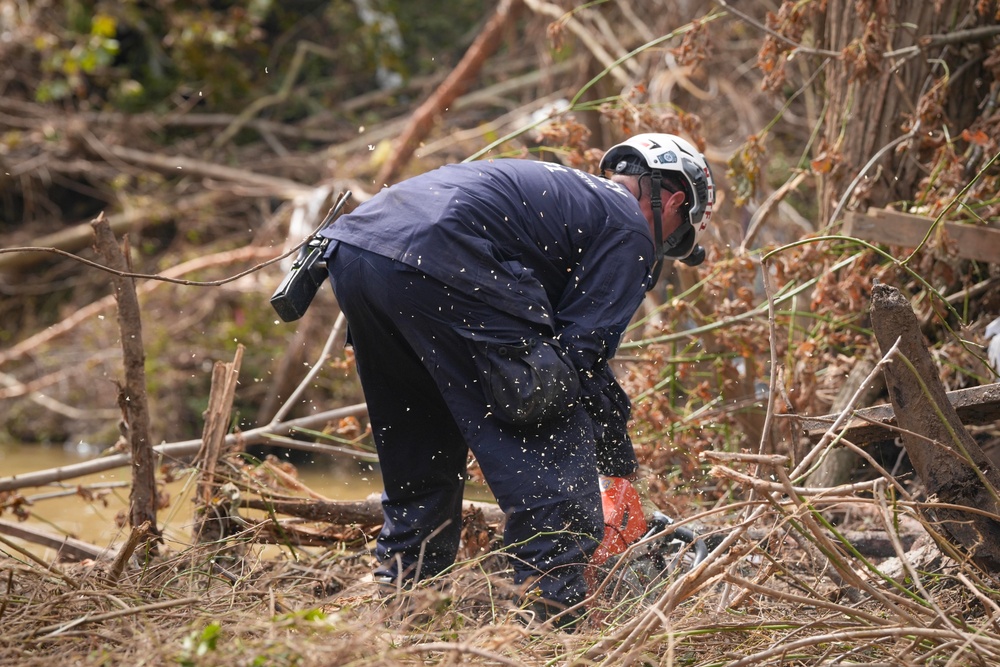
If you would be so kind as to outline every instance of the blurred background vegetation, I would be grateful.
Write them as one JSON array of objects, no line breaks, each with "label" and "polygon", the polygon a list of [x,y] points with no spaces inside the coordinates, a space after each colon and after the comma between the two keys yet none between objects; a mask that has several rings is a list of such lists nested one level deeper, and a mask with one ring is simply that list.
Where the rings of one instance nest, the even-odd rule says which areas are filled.
[{"label": "blurred background vegetation", "polygon": [[[728,496],[697,456],[703,450],[769,449],[797,456],[804,445],[790,416],[830,412],[853,367],[879,358],[865,312],[873,279],[896,285],[912,297],[948,389],[976,385],[995,378],[983,347],[1000,298],[996,263],[967,260],[938,233],[917,252],[838,237],[845,213],[882,206],[967,225],[995,226],[998,214],[998,5],[992,0],[933,3],[814,1],[609,0],[589,3],[514,1],[498,47],[475,68],[460,97],[435,113],[433,125],[393,179],[473,156],[543,157],[593,171],[602,149],[636,131],[667,131],[685,135],[705,151],[719,187],[717,222],[709,242],[710,261],[697,269],[675,268],[640,311],[617,364],[635,406],[632,434],[659,491],[713,502]],[[0,0],[0,234],[5,248],[56,246],[90,259],[89,241],[64,237],[102,212],[127,233],[136,272],[158,274],[200,259],[182,278],[209,282],[231,276],[296,244],[345,188],[360,202],[378,188],[374,181],[415,112],[447,78],[502,3],[462,0],[446,3],[393,0],[114,0]],[[3,432],[9,440],[110,446],[118,438],[114,382],[120,372],[109,275],[59,255],[32,252],[0,255]],[[199,437],[214,361],[230,359],[238,343],[247,346],[236,404],[240,429],[267,423],[317,357],[338,312],[328,289],[298,325],[278,324],[267,300],[284,271],[276,264],[218,287],[140,282],[155,442]],[[347,359],[339,353],[299,398],[291,417],[363,400]],[[763,434],[767,404],[783,418]],[[886,400],[875,387],[867,402]]]}]

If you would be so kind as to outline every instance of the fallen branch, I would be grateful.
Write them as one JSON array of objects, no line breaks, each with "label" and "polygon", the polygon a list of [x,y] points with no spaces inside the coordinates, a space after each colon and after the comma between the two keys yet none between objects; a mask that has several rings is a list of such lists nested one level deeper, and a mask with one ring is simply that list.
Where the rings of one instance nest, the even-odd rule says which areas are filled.
[{"label": "fallen branch", "polygon": [[[31,552],[12,542],[1,536],[0,537],[0,543],[10,549],[19,553],[29,560],[41,566],[45,571],[50,572],[57,576],[72,588],[78,590],[80,587],[79,583],[74,579],[63,572],[52,563],[47,563],[43,560]],[[10,588],[8,588],[8,596],[10,592]]]},{"label": "fallen branch", "polygon": [[[242,498],[240,508],[287,515],[307,521],[327,523],[340,526],[350,525],[369,526],[381,525],[383,518],[379,494],[373,494],[362,500],[354,501],[343,501],[291,498]],[[861,553],[872,558],[884,558],[896,555],[892,542],[897,539],[907,550],[924,532],[894,533],[891,537],[886,531],[876,530],[850,531],[840,531],[840,536]],[[463,504],[466,510],[481,511],[485,523],[500,526],[506,517],[496,504],[468,501]],[[745,539],[750,542],[761,542],[773,534],[772,530],[751,529],[745,532]],[[832,533],[828,533],[829,539],[835,537]],[[838,498],[837,502],[844,502],[844,498]]]},{"label": "fallen branch", "polygon": [[281,486],[287,489],[304,494],[317,501],[328,502],[332,502],[331,499],[313,490],[303,482],[293,475],[287,472],[273,462],[272,456],[263,462],[261,467],[276,479]]},{"label": "fallen branch", "polygon": [[407,163],[416,149],[432,127],[435,117],[447,108],[465,89],[482,67],[484,62],[499,46],[505,28],[521,7],[522,0],[502,0],[496,11],[455,68],[435,91],[413,114],[390,156],[384,163],[375,178],[376,185],[388,184]]},{"label": "fallen branch", "polygon": [[218,148],[225,145],[244,127],[252,121],[257,114],[267,108],[287,101],[293,90],[293,84],[298,77],[304,63],[306,55],[311,53],[325,57],[329,60],[336,61],[338,57],[336,52],[323,46],[306,41],[298,41],[291,63],[277,92],[257,99],[244,109],[213,141],[213,147]]},{"label": "fallen branch", "polygon": [[[131,457],[127,454],[115,454],[71,465],[0,478],[0,492],[30,487],[36,487],[115,469],[129,465]],[[267,426],[236,434],[226,435],[226,445],[235,444],[238,439],[248,445],[270,443],[269,435],[288,435],[298,429],[312,429],[343,418],[365,414],[368,408],[365,403],[344,407],[314,415]],[[182,460],[195,455],[201,446],[201,439],[153,446],[153,450],[161,459]],[[285,448],[323,453],[327,450],[321,443],[282,441]]]},{"label": "fallen branch", "polygon": [[[781,483],[742,473],[725,466],[717,465],[710,470],[709,475],[713,477],[722,477],[748,488],[752,488],[759,493],[776,494],[786,491],[785,486]],[[880,479],[874,479],[848,484],[844,484],[833,487],[806,487],[794,486],[790,487],[793,492],[800,496],[834,495],[839,494],[851,494],[861,491],[870,491],[879,484],[884,482]]]},{"label": "fallen branch", "polygon": [[[0,366],[25,356],[44,344],[71,331],[78,325],[91,319],[114,305],[116,297],[112,294],[79,309],[52,326],[20,342],[6,350],[0,352]],[[184,275],[208,268],[247,261],[255,261],[275,259],[278,251],[273,248],[255,247],[251,246],[200,257],[163,271],[158,277],[170,281]],[[154,280],[138,286],[138,294],[143,295],[161,286],[165,281]],[[6,256],[0,253],[0,259]]]},{"label": "fallen branch", "polygon": [[[448,108],[453,111],[459,111],[484,103],[495,103],[499,97],[522,89],[526,86],[537,83],[546,78],[553,78],[579,67],[579,60],[574,59],[554,64],[540,70],[502,81],[484,89],[458,97]],[[368,150],[379,142],[397,137],[402,134],[413,116],[408,115],[401,118],[385,121],[374,127],[366,129],[356,137],[326,148],[329,159],[342,160],[362,150]],[[490,127],[501,124],[502,117],[466,131],[468,135],[462,132],[441,140],[449,144],[459,142],[471,136],[479,136],[484,133],[496,132]],[[414,149],[418,157],[425,157],[433,150],[438,150],[434,143]],[[518,105],[517,118],[521,118],[524,113],[530,113],[537,104],[537,99],[536,104]],[[360,191],[361,187],[351,187],[352,191],[356,193]]]},{"label": "fallen branch", "polygon": [[[259,545],[273,544],[277,545],[299,547],[328,547],[334,544],[342,544],[346,541],[343,534],[338,533],[334,534],[322,528],[318,528],[312,525],[302,525],[300,519],[282,520],[278,522],[269,519],[256,522],[248,522],[248,528],[241,535],[252,535],[252,541]],[[360,539],[363,534],[365,540],[375,537],[359,530],[355,535]],[[379,524],[367,524],[375,534]]]},{"label": "fallen branch", "polygon": [[[60,250],[71,253],[87,247],[93,242],[93,230],[89,222],[74,225],[60,231],[37,239],[30,244],[37,251],[31,252],[26,248],[18,252],[13,249],[5,249],[0,255],[0,272],[18,272],[35,264],[42,260],[42,251]],[[117,235],[124,234],[150,221],[149,210],[137,210],[109,216],[107,220],[113,232]],[[203,208],[210,205],[221,196],[219,192],[207,192],[179,202],[175,214],[181,214],[184,210]],[[161,218],[169,218],[169,213]]]},{"label": "fallen branch", "polygon": [[96,559],[107,553],[107,549],[70,537],[53,533],[20,523],[16,523],[0,519],[0,533],[54,550],[57,555],[55,560],[72,561],[80,561],[90,559]]},{"label": "fallen branch", "polygon": [[248,170],[219,165],[178,155],[160,155],[122,146],[106,146],[92,142],[92,148],[104,155],[108,155],[131,164],[139,165],[176,176],[179,172],[223,182],[234,186],[253,187],[255,196],[262,197],[270,196],[286,199],[291,199],[312,189],[311,186],[287,179],[262,174]]},{"label": "fallen branch", "polygon": [[[356,524],[363,525],[374,525],[383,523],[383,515],[379,494],[373,494],[361,501],[342,501],[284,498],[245,498],[240,501],[242,508],[285,514],[307,520],[342,525]],[[467,501],[465,507],[482,511],[484,519],[489,523],[501,523],[504,519],[504,512],[495,504]]]},{"label": "fallen branch", "polygon": [[137,607],[130,607],[100,614],[85,615],[67,623],[59,623],[17,634],[9,639],[19,641],[24,641],[43,634],[56,634],[84,625],[103,622],[108,620],[125,616],[139,616],[154,611],[173,607],[195,605],[203,600],[198,597],[187,597],[177,599],[161,601]]},{"label": "fallen branch", "polygon": [[45,500],[68,497],[78,495],[87,500],[105,495],[110,492],[110,489],[127,487],[130,483],[123,481],[117,481],[113,482],[103,482],[72,487],[57,491],[32,495],[25,498],[26,502],[32,505]]},{"label": "fallen branch", "polygon": [[[945,392],[948,402],[956,411],[961,422],[966,425],[989,424],[1000,420],[1000,383],[985,385]],[[842,437],[848,439],[856,444],[864,444],[896,437],[898,432],[894,428],[898,422],[892,404],[884,404],[855,410],[848,414],[849,422],[840,426]],[[813,441],[818,440],[829,429],[830,425],[841,413],[802,419],[802,429],[806,437]]]},{"label": "fallen branch", "polygon": [[[0,380],[5,386],[0,391],[0,400],[24,396],[37,397],[43,397],[37,403],[48,403],[44,407],[50,408],[54,400],[44,396],[41,391],[51,386],[66,382],[71,377],[99,361],[107,360],[114,356],[114,349],[95,353],[76,364],[66,364],[53,371],[30,380],[26,382],[22,382],[12,375],[7,373],[0,374]],[[103,419],[108,420],[120,418],[120,410],[107,410]],[[98,416],[97,411],[81,416],[76,416],[73,418],[93,418]]]}]

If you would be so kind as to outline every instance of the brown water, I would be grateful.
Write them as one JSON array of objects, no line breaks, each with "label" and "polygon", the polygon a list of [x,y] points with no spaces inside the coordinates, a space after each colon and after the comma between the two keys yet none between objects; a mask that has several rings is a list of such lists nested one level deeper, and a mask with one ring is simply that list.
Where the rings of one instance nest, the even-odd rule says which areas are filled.
[{"label": "brown water", "polygon": [[[31,502],[29,509],[31,518],[23,524],[59,535],[66,535],[103,547],[124,540],[124,531],[116,526],[115,516],[127,509],[129,471],[126,467],[43,487],[22,489],[19,493]],[[334,500],[357,500],[381,490],[381,481],[377,472],[365,464],[356,470],[316,463],[298,468],[298,479],[317,493]],[[0,443],[0,477],[4,477],[78,463],[88,458],[65,448],[36,445],[13,445]],[[168,546],[181,549],[188,539],[187,531],[194,507],[192,500],[193,477],[187,475],[166,485],[165,490],[170,496],[170,505],[159,511],[158,518]],[[45,559],[54,556],[53,551],[19,540],[12,540]],[[13,522],[16,518],[6,511],[0,518]],[[0,552],[9,550],[0,543]],[[83,496],[76,490],[83,489]]]}]

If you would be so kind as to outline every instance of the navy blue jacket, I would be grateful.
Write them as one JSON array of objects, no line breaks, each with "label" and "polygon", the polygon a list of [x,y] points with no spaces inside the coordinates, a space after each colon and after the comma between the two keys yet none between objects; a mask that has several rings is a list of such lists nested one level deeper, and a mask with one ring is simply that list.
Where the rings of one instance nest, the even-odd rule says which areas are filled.
[{"label": "navy blue jacket", "polygon": [[552,163],[515,159],[503,159],[445,166],[388,187],[325,230],[323,235],[404,263],[508,313],[551,328],[580,371],[592,371],[615,354],[621,335],[644,297],[654,260],[654,244],[636,198],[621,186],[606,179]]}]

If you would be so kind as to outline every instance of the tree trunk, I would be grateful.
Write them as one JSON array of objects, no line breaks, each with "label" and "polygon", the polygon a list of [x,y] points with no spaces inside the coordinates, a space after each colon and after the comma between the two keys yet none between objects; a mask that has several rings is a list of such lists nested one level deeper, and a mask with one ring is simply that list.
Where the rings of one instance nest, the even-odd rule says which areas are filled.
[{"label": "tree trunk", "polygon": [[[886,149],[858,182],[851,198],[860,209],[913,198],[922,175],[921,163],[911,151],[936,148],[936,124],[946,119],[952,127],[967,127],[977,113],[977,102],[986,93],[975,88],[982,59],[970,58],[968,52],[983,52],[971,33],[967,42],[949,43],[942,36],[957,30],[965,30],[987,20],[976,13],[974,0],[947,2],[939,12],[934,6],[942,3],[888,1],[886,16],[879,15],[876,4],[851,0],[828,0],[826,12],[821,17],[816,33],[819,49],[843,54],[841,58],[830,58],[822,84],[827,106],[822,122],[822,140],[817,151],[833,156],[834,169],[819,178],[820,220],[828,223],[842,196],[873,156]],[[893,150],[893,142],[911,130],[916,119],[923,123],[907,150]],[[865,8],[866,14],[858,14],[858,7]]]}]

